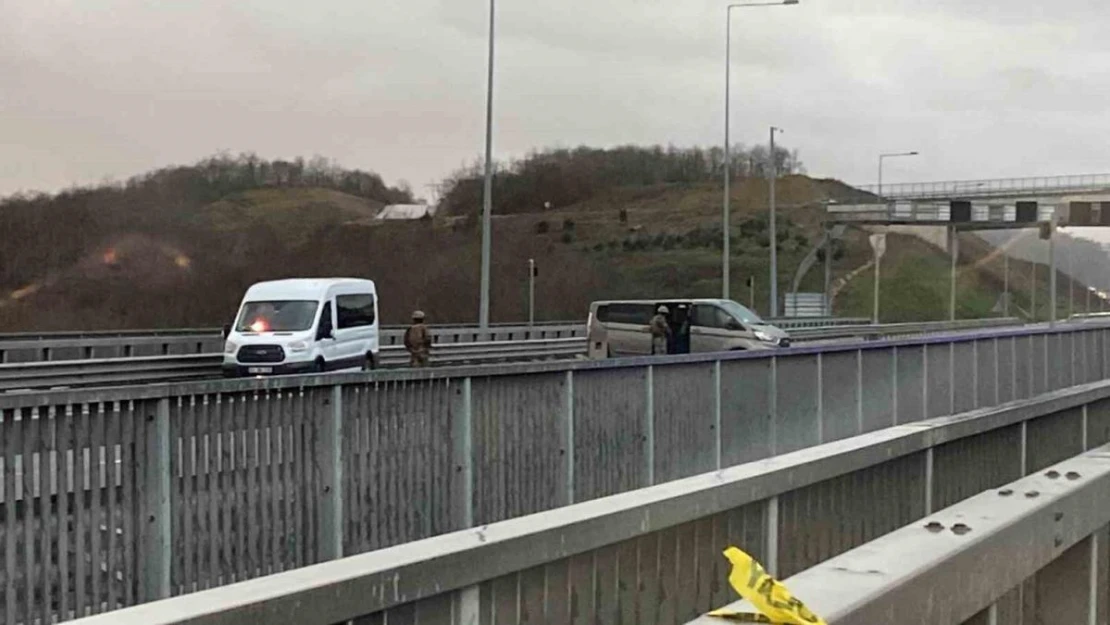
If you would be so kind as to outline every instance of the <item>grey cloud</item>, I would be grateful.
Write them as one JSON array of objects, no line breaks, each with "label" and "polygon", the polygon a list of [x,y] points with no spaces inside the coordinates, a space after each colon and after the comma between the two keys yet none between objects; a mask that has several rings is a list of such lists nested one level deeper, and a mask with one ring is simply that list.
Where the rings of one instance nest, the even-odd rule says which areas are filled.
[{"label": "grey cloud", "polygon": [[[0,1],[0,71],[6,87],[0,91],[0,193],[121,177],[164,164],[194,160],[220,149],[253,150],[270,157],[321,154],[422,187],[482,152],[487,2],[483,0],[326,0],[308,5],[299,0],[195,0],[189,3],[152,3],[141,0]],[[763,141],[769,124],[787,127],[786,144],[799,149],[811,172],[866,183],[874,178],[875,154],[890,149],[917,149],[922,156],[888,163],[890,181],[1106,171],[1107,150],[1097,138],[1110,130],[1101,106],[1110,89],[1104,6],[1087,0],[1036,2],[1025,0],[803,0],[800,6],[734,12],[733,120],[735,141]],[[548,145],[643,143],[716,144],[722,140],[724,3],[711,0],[571,0],[543,5],[530,0],[499,0],[495,151],[502,159]]]}]

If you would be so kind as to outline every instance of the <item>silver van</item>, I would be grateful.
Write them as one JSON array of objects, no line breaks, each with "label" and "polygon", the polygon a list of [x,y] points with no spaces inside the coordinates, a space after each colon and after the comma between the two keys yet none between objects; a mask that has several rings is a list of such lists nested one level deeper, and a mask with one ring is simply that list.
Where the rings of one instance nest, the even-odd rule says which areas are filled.
[{"label": "silver van", "polygon": [[672,331],[668,349],[669,354],[765,349],[790,346],[790,336],[781,329],[766,323],[754,312],[735,301],[719,299],[599,301],[591,304],[587,325],[588,331],[588,355],[592,360],[610,357],[651,355],[652,343],[649,325],[659,306],[666,306],[669,311],[668,320]]}]

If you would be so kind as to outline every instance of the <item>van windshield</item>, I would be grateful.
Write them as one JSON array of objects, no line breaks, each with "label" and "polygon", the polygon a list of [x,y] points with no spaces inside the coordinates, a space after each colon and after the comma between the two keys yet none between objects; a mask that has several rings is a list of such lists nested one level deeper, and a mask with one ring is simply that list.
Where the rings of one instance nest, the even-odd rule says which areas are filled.
[{"label": "van windshield", "polygon": [[727,312],[745,325],[762,324],[763,320],[753,311],[734,301],[726,300],[718,304]]},{"label": "van windshield", "polygon": [[305,331],[312,327],[319,303],[316,301],[293,300],[289,301],[268,301],[248,302],[244,304],[235,330],[242,333],[281,332]]}]

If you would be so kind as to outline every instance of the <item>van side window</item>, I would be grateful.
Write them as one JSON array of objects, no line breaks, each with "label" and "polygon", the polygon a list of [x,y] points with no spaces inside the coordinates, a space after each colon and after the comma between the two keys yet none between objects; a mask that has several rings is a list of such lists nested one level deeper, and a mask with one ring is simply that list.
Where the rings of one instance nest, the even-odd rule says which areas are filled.
[{"label": "van side window", "polygon": [[598,320],[603,323],[616,323],[636,325],[649,325],[652,315],[652,306],[649,304],[612,304],[605,306],[599,307],[598,314]]},{"label": "van side window", "polygon": [[708,305],[699,305],[695,307],[693,325],[703,327],[718,329],[729,329],[729,321],[733,318],[722,309],[716,306]]},{"label": "van side window", "polygon": [[353,294],[351,295],[340,295],[336,297],[336,305],[339,329],[368,326],[374,324],[376,318],[375,311],[375,298],[373,294]]}]

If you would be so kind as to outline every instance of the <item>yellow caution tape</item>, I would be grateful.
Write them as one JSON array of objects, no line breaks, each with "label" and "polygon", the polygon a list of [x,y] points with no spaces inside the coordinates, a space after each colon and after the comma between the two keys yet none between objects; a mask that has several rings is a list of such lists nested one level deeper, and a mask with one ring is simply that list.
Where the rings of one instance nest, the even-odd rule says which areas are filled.
[{"label": "yellow caution tape", "polygon": [[730,547],[724,551],[725,557],[732,563],[733,567],[728,579],[732,587],[746,600],[757,608],[761,614],[742,613],[725,609],[721,609],[710,612],[709,616],[719,617],[734,621],[780,625],[827,625],[825,621],[811,612],[800,600],[792,596],[786,587],[769,575],[762,566],[749,555],[735,547]]}]

